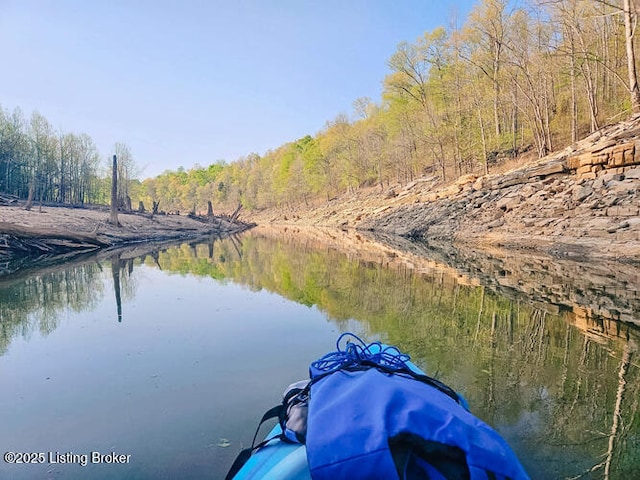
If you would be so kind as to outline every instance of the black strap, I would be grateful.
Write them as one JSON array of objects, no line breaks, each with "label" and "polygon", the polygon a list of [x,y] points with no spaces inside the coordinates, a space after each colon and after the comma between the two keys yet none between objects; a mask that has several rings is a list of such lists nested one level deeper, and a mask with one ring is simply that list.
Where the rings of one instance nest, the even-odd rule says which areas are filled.
[{"label": "black strap", "polygon": [[469,480],[471,476],[465,452],[459,447],[425,439],[418,435],[407,432],[403,432],[388,439],[388,445],[400,479],[415,479],[424,477],[425,471],[416,459],[421,459],[430,465],[448,480]]},{"label": "black strap", "polygon": [[234,461],[225,478],[225,480],[232,480],[233,478],[247,461],[248,461],[254,451],[264,446],[272,440],[283,437],[284,435],[279,435],[266,439],[257,445],[255,444],[261,425],[267,420],[274,418],[280,418],[281,415],[284,408],[283,403],[268,410],[263,416],[259,423],[253,438],[252,443],[250,448],[242,449]]},{"label": "black strap", "polygon": [[225,480],[232,480],[242,467],[248,460],[250,458],[254,448],[248,448],[242,450],[238,455],[234,461],[225,478]]},{"label": "black strap", "polygon": [[[434,378],[424,374],[417,373],[408,368],[395,369],[387,366],[381,365],[375,362],[368,360],[362,360],[356,365],[349,365],[340,368],[340,370],[355,371],[367,370],[371,368],[374,368],[384,373],[406,375],[412,378],[435,388],[450,397],[458,403],[461,404],[460,396],[451,388],[442,382]],[[328,373],[332,373],[335,371],[327,372]]]},{"label": "black strap", "polygon": [[262,418],[259,423],[254,435],[252,442],[252,450],[257,448],[260,446],[254,447],[261,425],[267,420],[274,418],[280,418],[284,406],[281,404],[271,408],[266,412],[265,412]]}]

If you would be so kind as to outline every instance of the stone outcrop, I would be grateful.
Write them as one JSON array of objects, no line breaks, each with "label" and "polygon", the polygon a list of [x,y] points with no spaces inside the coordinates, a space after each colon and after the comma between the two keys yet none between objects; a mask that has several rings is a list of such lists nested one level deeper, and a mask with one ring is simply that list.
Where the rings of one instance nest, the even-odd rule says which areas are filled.
[{"label": "stone outcrop", "polygon": [[556,257],[584,258],[599,257],[640,263],[640,116],[603,129],[568,147],[537,161],[525,163],[510,171],[482,176],[466,175],[445,186],[436,176],[424,177],[405,185],[396,185],[383,190],[379,187],[355,192],[312,207],[298,206],[285,211],[267,211],[251,217],[259,223],[365,230],[427,240],[437,239],[469,244],[475,247],[500,246],[544,250]]},{"label": "stone outcrop", "polygon": [[557,256],[588,257],[593,255],[640,262],[640,119],[636,119],[596,133],[564,150],[534,163],[500,175],[489,175],[477,178],[463,177],[447,189],[428,193],[414,203],[402,205],[370,217],[359,224],[359,228],[415,238],[455,240],[459,242],[542,248]]}]

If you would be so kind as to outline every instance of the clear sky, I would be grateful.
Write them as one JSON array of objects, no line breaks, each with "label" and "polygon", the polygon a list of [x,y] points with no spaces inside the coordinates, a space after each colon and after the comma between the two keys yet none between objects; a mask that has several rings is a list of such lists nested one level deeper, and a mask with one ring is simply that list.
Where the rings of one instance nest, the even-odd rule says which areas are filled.
[{"label": "clear sky", "polygon": [[383,78],[388,72],[387,61],[401,41],[414,41],[425,31],[451,24],[454,18],[462,25],[475,0],[129,0],[0,0],[0,43],[2,63],[0,74],[0,106],[7,111],[19,106],[28,117],[35,109],[45,116],[57,131],[90,134],[106,162],[116,141],[128,144],[143,178],[159,174],[166,169],[189,168],[197,163],[205,166],[217,160],[231,161],[253,152],[260,154],[308,134],[314,135],[340,113],[351,114],[353,101],[360,97],[380,98]]}]

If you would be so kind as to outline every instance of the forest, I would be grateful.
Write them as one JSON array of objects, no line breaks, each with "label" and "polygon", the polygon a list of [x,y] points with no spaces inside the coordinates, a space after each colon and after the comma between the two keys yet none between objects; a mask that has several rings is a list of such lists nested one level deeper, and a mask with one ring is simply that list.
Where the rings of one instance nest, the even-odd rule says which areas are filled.
[{"label": "forest", "polygon": [[[609,124],[623,120],[640,110],[640,99],[635,64],[637,12],[629,0],[533,0],[515,5],[505,0],[480,0],[460,26],[455,20],[410,42],[402,42],[391,56],[380,99],[360,98],[354,101],[352,112],[327,121],[323,129],[260,155],[253,153],[237,160],[186,169],[182,167],[143,181],[135,180],[135,165],[126,144],[118,144],[122,179],[119,195],[122,206],[129,197],[148,205],[157,201],[165,211],[204,211],[209,200],[217,210],[234,210],[239,203],[248,209],[278,208],[296,205],[312,205],[366,187],[386,188],[428,176],[445,183],[469,173],[488,174],[502,161],[518,157],[524,161],[541,157]],[[18,112],[0,112],[0,191],[25,198],[32,192],[38,200],[71,203],[107,203],[110,180],[88,135],[56,134],[46,120],[36,112],[27,123]]]},{"label": "forest", "polygon": [[[45,117],[36,111],[27,120],[20,108],[10,112],[0,108],[0,194],[5,194],[5,198],[15,197],[43,202],[54,202],[74,205],[97,204],[107,204],[110,198],[111,176],[96,147],[92,138],[86,133],[79,134],[58,132]],[[131,187],[139,183],[134,178],[135,165],[128,146],[123,143],[116,143],[113,149],[119,160],[118,172],[120,180],[118,190],[119,203],[124,206]]]}]

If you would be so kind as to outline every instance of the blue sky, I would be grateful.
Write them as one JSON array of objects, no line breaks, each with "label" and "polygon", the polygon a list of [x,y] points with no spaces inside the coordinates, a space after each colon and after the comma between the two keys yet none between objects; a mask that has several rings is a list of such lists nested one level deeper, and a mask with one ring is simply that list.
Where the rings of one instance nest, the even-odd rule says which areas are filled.
[{"label": "blue sky", "polygon": [[262,154],[287,142],[319,131],[340,113],[351,114],[353,100],[366,96],[379,101],[384,76],[388,73],[387,61],[401,41],[413,41],[425,31],[450,24],[455,16],[462,25],[474,0],[397,0],[197,0],[172,1],[0,0],[0,41],[3,63],[0,79],[0,105],[7,111],[19,106],[28,117],[36,109],[60,132],[87,133],[93,138],[102,156],[107,160],[116,141],[128,144],[143,178],[159,174],[166,169],[189,168],[198,163],[205,166],[217,160],[231,161],[253,152]]}]

